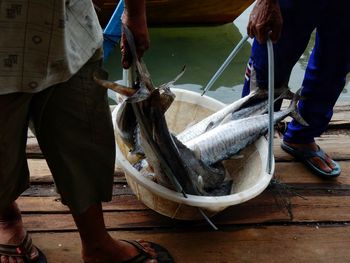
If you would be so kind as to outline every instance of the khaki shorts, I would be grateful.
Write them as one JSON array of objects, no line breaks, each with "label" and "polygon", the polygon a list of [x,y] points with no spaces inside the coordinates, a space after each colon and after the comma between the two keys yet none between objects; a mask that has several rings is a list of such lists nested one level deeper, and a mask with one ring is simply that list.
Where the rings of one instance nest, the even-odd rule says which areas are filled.
[{"label": "khaki shorts", "polygon": [[25,152],[29,119],[33,120],[37,139],[54,178],[55,183],[64,203],[70,207],[73,213],[82,213],[92,204],[110,200],[112,195],[113,178],[115,155],[115,145],[113,129],[107,95],[107,91],[93,82],[92,73],[100,66],[100,62],[88,62],[79,72],[66,82],[55,85],[41,92],[33,94],[23,93],[16,93],[0,95],[0,207],[5,206],[16,199],[29,185],[29,175]]}]

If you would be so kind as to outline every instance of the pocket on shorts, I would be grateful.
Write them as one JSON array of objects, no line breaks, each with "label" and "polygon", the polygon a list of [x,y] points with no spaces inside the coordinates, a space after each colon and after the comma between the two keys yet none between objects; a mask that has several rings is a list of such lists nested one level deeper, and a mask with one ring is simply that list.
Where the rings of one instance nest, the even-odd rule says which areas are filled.
[{"label": "pocket on shorts", "polygon": [[90,124],[92,134],[92,138],[96,143],[109,144],[114,143],[114,135],[110,108],[108,102],[108,95],[107,90],[96,83],[93,79],[93,75],[95,71],[97,71],[107,78],[108,73],[100,67],[101,63],[99,60],[98,62],[91,62],[87,63],[84,67],[79,73],[80,86],[83,90],[87,116]]}]

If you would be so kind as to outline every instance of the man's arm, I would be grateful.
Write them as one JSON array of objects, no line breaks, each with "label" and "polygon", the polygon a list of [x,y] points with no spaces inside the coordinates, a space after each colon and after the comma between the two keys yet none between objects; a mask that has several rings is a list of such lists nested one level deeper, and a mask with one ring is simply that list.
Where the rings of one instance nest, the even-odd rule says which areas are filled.
[{"label": "man's arm", "polygon": [[[134,36],[138,57],[141,58],[146,50],[149,48],[149,35],[148,31],[146,15],[145,0],[125,0],[125,6],[124,11],[122,17],[122,23],[130,29]],[[132,62],[131,55],[124,33],[123,32],[121,41],[122,63],[123,68],[129,68]]]},{"label": "man's arm", "polygon": [[253,38],[254,36],[259,43],[266,43],[268,35],[272,41],[275,42],[279,39],[282,29],[283,21],[278,0],[257,0],[257,1],[250,15],[247,30],[248,35]]}]

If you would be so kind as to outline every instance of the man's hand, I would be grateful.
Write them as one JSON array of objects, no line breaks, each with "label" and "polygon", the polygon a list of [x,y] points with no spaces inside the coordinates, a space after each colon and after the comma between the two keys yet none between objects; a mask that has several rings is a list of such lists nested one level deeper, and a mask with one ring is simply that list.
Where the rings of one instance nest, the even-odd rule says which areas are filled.
[{"label": "man's hand", "polygon": [[[145,7],[145,0],[125,0],[125,8],[122,17],[122,23],[130,29],[133,34],[135,42],[138,58],[141,58],[146,50],[149,48],[149,43],[150,43],[148,30],[147,23]],[[126,69],[130,67],[132,63],[132,55],[129,47],[124,33],[122,33],[121,44],[122,62],[122,66]]]},{"label": "man's hand", "polygon": [[258,42],[262,44],[266,43],[268,35],[272,41],[275,42],[279,39],[282,29],[283,21],[278,0],[258,0],[252,11],[249,18],[249,24],[248,22],[247,32],[250,37],[255,37]]}]

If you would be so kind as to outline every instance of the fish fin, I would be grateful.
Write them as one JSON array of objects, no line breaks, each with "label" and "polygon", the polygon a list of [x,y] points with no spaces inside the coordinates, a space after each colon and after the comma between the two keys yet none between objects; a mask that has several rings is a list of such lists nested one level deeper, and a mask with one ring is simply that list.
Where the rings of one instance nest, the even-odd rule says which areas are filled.
[{"label": "fish fin", "polygon": [[300,95],[301,89],[299,89],[294,95],[292,100],[288,108],[289,112],[290,111],[288,115],[290,115],[295,120],[299,123],[305,126],[309,126],[309,125],[300,115],[297,111],[297,104],[298,100],[302,97]]},{"label": "fish fin", "polygon": [[291,100],[295,99],[300,100],[306,99],[300,94],[301,89],[297,90],[295,93],[291,91],[287,84],[283,84],[281,87],[281,88],[278,89],[277,94],[281,94],[275,99],[274,103],[275,102],[280,99],[286,99]]},{"label": "fish fin", "polygon": [[281,92],[280,95],[273,101],[276,102],[278,100],[283,99],[287,99],[292,100],[294,97],[295,95],[296,94],[291,91],[290,90],[288,86],[282,90],[282,94]]},{"label": "fish fin", "polygon": [[173,80],[163,84],[158,87],[161,89],[165,89],[170,87],[171,86],[182,77],[185,72],[186,68],[186,65],[184,65],[181,71]]},{"label": "fish fin", "polygon": [[137,72],[140,83],[143,83],[149,92],[152,92],[154,89],[155,91],[154,85],[151,79],[151,77],[146,65],[145,64],[142,60],[142,59],[136,61],[137,71],[135,72]]},{"label": "fish fin", "polygon": [[301,116],[297,111],[292,111],[290,114],[290,116],[300,124],[301,124],[305,126],[309,126],[309,125]]},{"label": "fish fin", "polygon": [[137,91],[137,90],[130,87],[128,87],[118,84],[118,83],[106,80],[104,79],[106,78],[103,70],[96,70],[93,74],[93,80],[99,85],[103,87],[114,91],[118,93],[119,94],[129,97],[133,96]]}]

